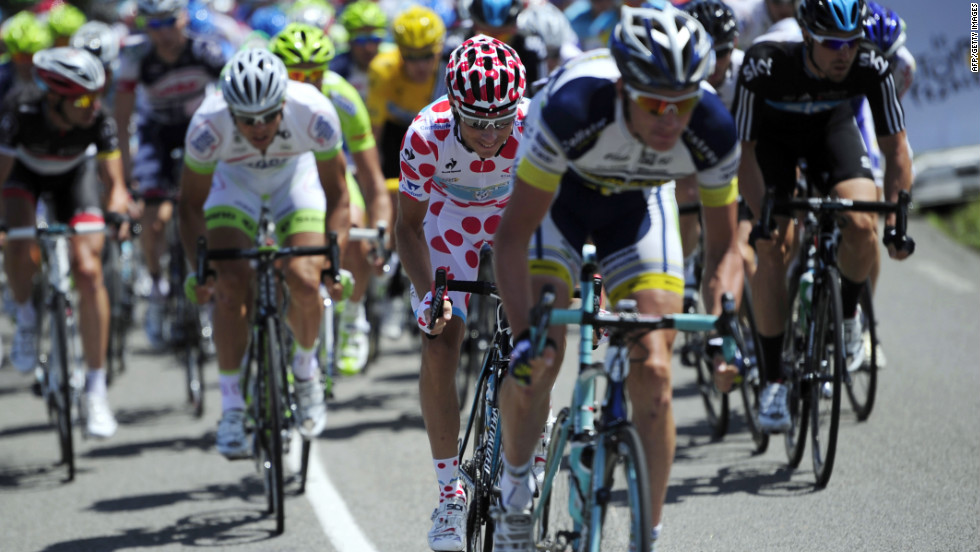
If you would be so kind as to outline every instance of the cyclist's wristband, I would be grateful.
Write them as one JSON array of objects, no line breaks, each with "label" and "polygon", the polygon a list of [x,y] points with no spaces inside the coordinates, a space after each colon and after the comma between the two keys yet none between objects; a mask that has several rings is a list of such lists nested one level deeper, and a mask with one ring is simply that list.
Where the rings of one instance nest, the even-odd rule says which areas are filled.
[{"label": "cyclist's wristband", "polygon": [[194,304],[198,304],[197,290],[198,282],[196,273],[190,273],[185,277],[184,284],[184,292],[186,297]]}]

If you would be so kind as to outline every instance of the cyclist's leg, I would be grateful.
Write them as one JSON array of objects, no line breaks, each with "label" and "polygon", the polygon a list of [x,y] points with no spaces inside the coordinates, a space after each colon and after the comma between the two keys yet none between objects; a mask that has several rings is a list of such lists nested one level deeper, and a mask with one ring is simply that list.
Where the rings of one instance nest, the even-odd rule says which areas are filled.
[{"label": "cyclist's leg", "polygon": [[[101,437],[108,437],[115,433],[117,425],[107,401],[106,382],[106,360],[110,314],[109,300],[103,277],[102,252],[105,242],[105,232],[75,235],[70,239],[71,262],[78,302],[76,325],[81,339],[82,351],[87,369],[85,391],[86,430],[89,434]],[[103,224],[100,188],[93,163],[87,163],[79,168],[72,186],[55,195],[55,218],[60,221],[67,221],[73,228],[80,228],[87,224]]]},{"label": "cyclist's leg", "polygon": [[[633,195],[614,209],[618,216],[595,231],[594,236],[605,284],[608,289],[612,310],[618,300],[629,297],[636,300],[639,312],[647,314],[664,314],[681,312],[684,285],[682,245],[679,233],[675,231],[678,216],[672,185],[666,184],[655,189]],[[627,386],[632,406],[632,421],[642,441],[649,475],[651,499],[651,527],[660,523],[675,448],[676,430],[672,414],[671,351],[676,332],[672,331],[648,332],[630,352],[631,366]],[[647,228],[637,240],[637,233],[623,228]]]},{"label": "cyclist's leg", "polygon": [[[361,372],[368,360],[368,334],[371,329],[368,322],[364,305],[364,298],[371,281],[372,267],[367,257],[372,245],[368,242],[349,242],[345,251],[341,266],[351,272],[354,278],[354,286],[351,296],[343,307],[341,317],[339,353],[340,370],[345,373]],[[350,196],[350,215],[352,227],[363,228],[367,222],[364,200],[359,188],[348,171],[348,189]]]},{"label": "cyclist's leg", "polygon": [[[10,361],[19,372],[30,372],[35,368],[37,351],[36,320],[37,314],[31,300],[34,277],[38,270],[39,260],[36,243],[30,240],[15,240],[4,243],[4,267],[15,308],[17,328],[10,351]],[[9,227],[32,227],[36,224],[35,217],[36,198],[43,178],[28,170],[20,162],[15,162],[14,169],[3,188],[4,217]]]}]

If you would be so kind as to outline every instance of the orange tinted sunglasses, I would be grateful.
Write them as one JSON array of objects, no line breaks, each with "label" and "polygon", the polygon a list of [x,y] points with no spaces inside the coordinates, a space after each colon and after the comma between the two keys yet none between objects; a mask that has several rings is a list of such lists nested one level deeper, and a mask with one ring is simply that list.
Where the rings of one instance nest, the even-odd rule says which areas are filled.
[{"label": "orange tinted sunglasses", "polygon": [[641,92],[630,87],[625,88],[630,99],[636,103],[643,109],[654,115],[662,115],[669,112],[673,112],[678,115],[685,115],[691,112],[697,105],[701,98],[702,92],[700,88],[688,95],[677,97],[669,97],[661,96],[646,92]]},{"label": "orange tinted sunglasses", "polygon": [[322,80],[325,73],[324,68],[306,69],[289,68],[287,72],[290,79],[296,81],[310,83],[316,83]]}]

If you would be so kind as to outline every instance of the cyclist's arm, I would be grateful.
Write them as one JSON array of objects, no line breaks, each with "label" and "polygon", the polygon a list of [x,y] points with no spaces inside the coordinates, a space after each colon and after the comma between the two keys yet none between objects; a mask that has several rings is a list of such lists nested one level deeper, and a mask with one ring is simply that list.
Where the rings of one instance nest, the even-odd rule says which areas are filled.
[{"label": "cyclist's arm", "polygon": [[352,154],[357,171],[356,178],[365,200],[370,222],[373,227],[377,227],[379,221],[387,222],[392,218],[392,204],[380,166],[380,159],[377,147],[372,147]]},{"label": "cyclist's arm", "polygon": [[[0,153],[0,188],[4,185],[9,177],[15,163],[15,157]],[[0,218],[5,218],[6,214],[3,202],[2,194],[0,194]]]},{"label": "cyclist's arm", "polygon": [[746,201],[753,214],[754,220],[757,220],[761,212],[765,191],[765,186],[762,174],[756,156],[756,141],[741,141],[741,157],[738,172],[738,179],[739,193]]},{"label": "cyclist's arm", "polygon": [[123,174],[123,165],[121,157],[118,151],[104,156],[100,156],[98,162],[100,172],[105,178],[104,182],[108,184],[108,188],[105,201],[107,211],[118,213],[126,213],[129,206],[130,198]]},{"label": "cyclist's arm", "polygon": [[183,167],[180,181],[178,207],[180,226],[180,236],[184,250],[189,253],[185,255],[193,270],[197,270],[193,263],[196,263],[197,242],[198,238],[206,234],[206,226],[203,207],[210,192],[213,172],[198,172],[192,169],[185,163]]},{"label": "cyclist's arm", "polygon": [[[885,160],[884,189],[885,199],[892,202],[897,201],[899,191],[910,190],[912,183],[911,161],[908,148],[906,131],[902,130],[896,134],[883,136],[878,136],[878,144]],[[891,213],[886,220],[886,224],[894,224],[895,215]]]},{"label": "cyclist's arm", "polygon": [[402,266],[420,298],[432,289],[434,270],[431,265],[428,246],[424,235],[423,222],[427,212],[429,204],[429,200],[419,201],[404,193],[400,193],[395,231],[397,248]]},{"label": "cyclist's arm", "polygon": [[326,230],[336,232],[341,255],[342,256],[346,246],[350,225],[350,197],[347,189],[346,172],[346,163],[343,155],[338,148],[337,152],[328,158],[317,159],[316,164],[321,184],[327,199],[327,217]]},{"label": "cyclist's arm", "polygon": [[129,148],[130,144],[130,122],[134,110],[136,98],[135,91],[123,86],[118,86],[116,91],[114,117],[118,125],[118,134],[120,149],[122,156],[122,165],[124,178],[128,179],[132,173],[132,153]]},{"label": "cyclist's arm", "polygon": [[[704,261],[702,289],[706,312],[713,314],[720,314],[722,309],[721,295],[729,291],[735,296],[736,304],[740,303],[743,286],[743,260],[739,248],[737,227],[738,223],[738,203],[736,198],[731,198],[727,203],[721,204],[705,203],[702,197],[704,244]],[[696,175],[685,179],[692,178],[696,179]]]},{"label": "cyclist's arm", "polygon": [[532,298],[528,257],[528,246],[535,231],[548,212],[555,190],[535,187],[519,176],[515,178],[513,192],[502,215],[501,221],[494,238],[494,251],[495,281],[514,335],[519,335],[529,328],[529,310],[536,302],[536,298]]}]

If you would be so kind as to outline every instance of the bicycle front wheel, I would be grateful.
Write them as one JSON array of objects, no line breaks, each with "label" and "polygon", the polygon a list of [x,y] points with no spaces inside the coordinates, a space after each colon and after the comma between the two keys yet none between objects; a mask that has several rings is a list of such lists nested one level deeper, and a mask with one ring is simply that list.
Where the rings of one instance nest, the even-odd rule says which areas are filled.
[{"label": "bicycle front wheel", "polygon": [[268,318],[265,322],[264,331],[259,340],[259,351],[258,360],[261,364],[258,375],[260,393],[255,398],[258,405],[258,429],[256,437],[259,443],[259,466],[263,479],[267,501],[268,513],[276,515],[276,535],[284,532],[283,421],[283,410],[281,402],[281,388],[282,358],[277,325],[273,318]]},{"label": "bicycle front wheel", "polygon": [[593,477],[601,477],[601,487],[596,489],[594,480],[589,518],[589,548],[590,552],[634,550],[649,551],[651,542],[650,489],[646,462],[641,443],[635,428],[629,425],[623,425],[601,433],[596,448],[593,464]]},{"label": "bicycle front wheel", "polygon": [[53,314],[49,322],[51,331],[50,354],[48,358],[48,371],[50,398],[54,406],[61,459],[67,470],[67,482],[74,479],[76,470],[74,454],[72,408],[73,410],[73,392],[71,380],[73,373],[67,318],[68,308],[65,298],[59,294],[51,299],[54,303]]},{"label": "bicycle front wheel", "polygon": [[840,279],[836,268],[828,267],[814,305],[815,323],[813,357],[808,359],[809,392],[811,430],[811,452],[817,487],[824,487],[829,480],[834,464],[840,415],[842,374],[845,364]]},{"label": "bicycle front wheel", "polygon": [[877,356],[878,346],[878,339],[876,329],[876,323],[870,281],[866,281],[863,287],[859,299],[865,336],[868,341],[870,350],[863,363],[855,369],[846,371],[844,379],[849,400],[858,421],[864,421],[870,416],[875,400],[877,384],[878,360]]},{"label": "bicycle front wheel", "polygon": [[565,407],[557,415],[553,427],[546,456],[546,469],[543,488],[538,498],[539,504],[534,520],[534,531],[536,550],[543,550],[551,552],[564,552],[568,550],[576,550],[580,532],[570,514],[569,506],[573,496],[573,490],[567,458],[568,446],[569,409]]},{"label": "bicycle front wheel", "polygon": [[744,374],[740,388],[740,392],[745,412],[746,422],[752,436],[756,453],[761,454],[766,451],[769,441],[769,435],[759,425],[760,399],[763,384],[761,378],[765,371],[761,363],[761,345],[756,327],[750,286],[747,278],[744,283],[739,319],[741,332],[746,350],[743,355],[750,368],[748,373]]}]

